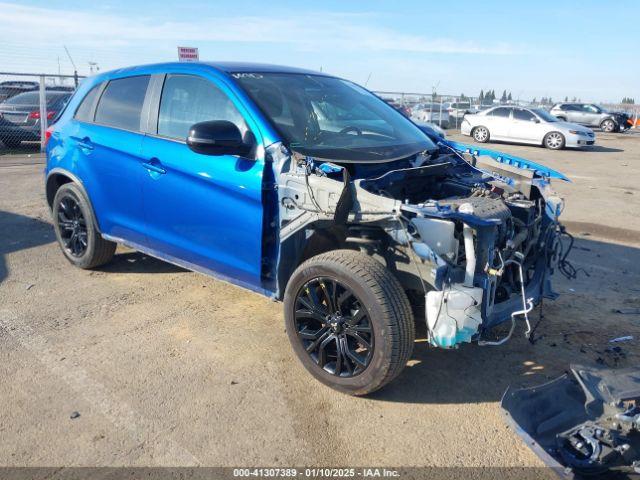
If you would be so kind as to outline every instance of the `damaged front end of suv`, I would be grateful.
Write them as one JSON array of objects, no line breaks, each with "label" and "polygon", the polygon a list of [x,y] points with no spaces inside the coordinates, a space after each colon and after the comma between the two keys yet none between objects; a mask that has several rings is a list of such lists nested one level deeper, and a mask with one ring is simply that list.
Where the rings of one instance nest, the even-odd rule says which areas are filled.
[{"label": "damaged front end of suv", "polygon": [[319,239],[361,250],[375,257],[394,273],[406,290],[415,293],[411,297],[425,315],[431,345],[451,349],[462,342],[503,343],[483,340],[483,335],[494,326],[522,315],[527,322],[527,335],[530,331],[527,315],[543,297],[555,298],[550,283],[555,264],[562,254],[559,239],[562,229],[558,221],[564,202],[550,187],[550,178],[566,179],[562,174],[525,160],[441,139],[437,149],[390,163],[366,165],[349,162],[330,162],[288,151],[282,144],[273,145],[269,150],[276,172],[279,206],[280,276],[285,278],[294,265],[286,260],[300,257],[310,241]]},{"label": "damaged front end of suv", "polygon": [[[562,174],[527,160],[452,142],[414,124],[371,93],[350,82],[318,73],[234,73],[234,77],[274,127],[273,142],[265,146],[266,176],[263,204],[269,206],[264,218],[263,276],[266,289],[284,301],[286,332],[298,357],[313,376],[334,388],[356,395],[373,392],[397,376],[411,356],[415,332],[414,318],[426,322],[429,342],[435,347],[452,348],[472,340],[484,345],[504,343],[513,333],[517,318],[523,316],[530,334],[528,314],[543,297],[554,297],[549,281],[558,260],[565,258],[560,240],[563,231],[558,219],[564,203],[550,188],[551,179],[567,180]],[[492,327],[511,320],[511,331],[500,340],[489,340],[487,334]]]}]

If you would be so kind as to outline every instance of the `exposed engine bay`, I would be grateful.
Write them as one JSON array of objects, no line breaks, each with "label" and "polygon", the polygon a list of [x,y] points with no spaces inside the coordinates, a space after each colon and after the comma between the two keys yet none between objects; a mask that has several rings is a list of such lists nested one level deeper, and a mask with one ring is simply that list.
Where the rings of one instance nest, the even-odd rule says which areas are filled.
[{"label": "exposed engine bay", "polygon": [[548,383],[531,388],[507,390],[502,400],[502,407],[515,430],[542,460],[565,478],[640,478],[640,376],[637,369],[609,370],[572,366],[570,372]]},{"label": "exposed engine bay", "polygon": [[[412,291],[425,316],[431,345],[447,348],[475,340],[484,345],[501,344],[512,335],[518,316],[527,323],[526,335],[531,332],[528,314],[543,297],[554,298],[549,279],[558,262],[567,259],[560,238],[564,232],[558,221],[564,202],[550,189],[550,177],[568,180],[559,173],[529,161],[442,140],[437,151],[421,152],[407,158],[384,163],[362,163],[330,161],[290,152],[281,144],[272,145],[267,152],[273,161],[278,200],[280,256],[277,278],[285,278],[292,263],[318,234],[353,248],[358,248],[376,257],[395,274],[407,291]],[[512,328],[506,338],[488,342],[482,335],[492,327],[510,319]]]}]

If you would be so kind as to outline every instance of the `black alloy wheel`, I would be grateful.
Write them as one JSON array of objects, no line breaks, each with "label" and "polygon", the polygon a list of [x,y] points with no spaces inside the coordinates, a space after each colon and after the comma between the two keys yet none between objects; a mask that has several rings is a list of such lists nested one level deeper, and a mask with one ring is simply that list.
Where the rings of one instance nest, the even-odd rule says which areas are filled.
[{"label": "black alloy wheel", "polygon": [[74,257],[82,257],[86,251],[88,246],[88,238],[87,223],[79,204],[72,195],[65,195],[59,201],[57,218],[60,234],[60,238],[66,251]]},{"label": "black alloy wheel", "polygon": [[375,346],[373,331],[369,314],[358,297],[346,286],[335,279],[324,277],[318,277],[306,282],[298,292],[295,301],[295,324],[297,335],[305,350],[316,365],[332,375],[344,378],[357,376],[367,368],[372,358]]}]

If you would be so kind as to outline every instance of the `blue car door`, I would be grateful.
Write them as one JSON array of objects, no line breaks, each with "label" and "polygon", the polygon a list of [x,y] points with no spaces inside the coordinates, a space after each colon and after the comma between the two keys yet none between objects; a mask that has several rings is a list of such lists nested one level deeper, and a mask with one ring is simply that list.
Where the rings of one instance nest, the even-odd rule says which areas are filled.
[{"label": "blue car door", "polygon": [[[141,132],[141,113],[150,77],[145,75],[110,80],[103,91],[99,86],[89,93],[76,113],[76,117],[69,141],[73,143],[78,172],[89,195],[102,233],[106,235],[138,244],[145,244],[144,212],[142,206],[142,173],[140,165],[142,161],[142,141],[144,136]],[[94,111],[87,103],[99,100]],[[100,95],[98,99],[93,99],[94,95]]]},{"label": "blue car door", "polygon": [[201,76],[182,74],[168,74],[164,78],[157,107],[157,118],[143,142],[143,154],[146,164],[143,183],[143,198],[149,246],[158,256],[184,264],[196,270],[205,271],[257,290],[261,289],[262,223],[262,184],[264,164],[263,159],[249,159],[231,155],[211,156],[192,152],[185,143],[189,128],[196,123],[209,120],[226,120],[235,123],[245,135],[251,134],[245,116],[232,100],[226,87]]}]

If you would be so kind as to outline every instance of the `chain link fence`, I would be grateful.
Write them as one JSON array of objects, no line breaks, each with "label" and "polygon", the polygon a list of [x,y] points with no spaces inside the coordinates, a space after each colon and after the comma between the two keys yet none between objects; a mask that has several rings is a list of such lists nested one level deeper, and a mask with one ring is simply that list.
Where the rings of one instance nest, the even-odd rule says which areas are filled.
[{"label": "chain link fence", "polygon": [[31,74],[8,72],[0,72],[0,154],[13,153],[23,153],[39,151],[44,148],[45,133],[48,126],[54,122],[57,116],[63,109],[83,77],[77,75]]},{"label": "chain link fence", "polygon": [[[0,72],[0,154],[36,152],[44,148],[46,128],[52,124],[84,77],[76,75],[19,73],[11,72]],[[377,91],[376,94],[414,120],[434,124],[444,129],[458,129],[466,113],[475,113],[492,105],[482,102],[476,97],[459,96],[430,93]],[[618,104],[605,104],[604,107],[616,111],[625,111],[631,116],[636,128],[640,128],[640,105]],[[516,100],[507,103],[512,105],[533,106],[530,102]]]}]

